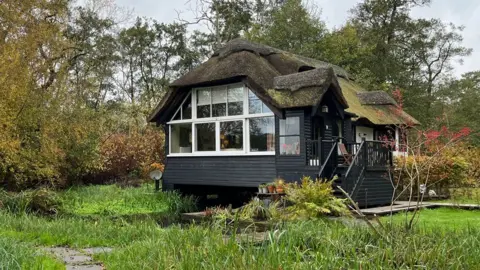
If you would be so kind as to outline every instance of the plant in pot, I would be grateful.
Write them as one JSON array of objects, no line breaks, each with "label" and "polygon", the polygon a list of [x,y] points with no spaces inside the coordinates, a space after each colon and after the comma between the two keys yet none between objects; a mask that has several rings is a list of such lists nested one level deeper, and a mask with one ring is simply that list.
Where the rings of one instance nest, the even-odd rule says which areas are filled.
[{"label": "plant in pot", "polygon": [[265,184],[261,184],[260,186],[260,190],[259,192],[264,194],[268,193],[267,185]]},{"label": "plant in pot", "polygon": [[268,193],[274,193],[275,191],[275,187],[274,183],[270,183],[268,184],[267,185]]},{"label": "plant in pot", "polygon": [[276,179],[275,182],[275,188],[277,193],[282,194],[284,193],[284,187],[285,183],[283,179]]}]

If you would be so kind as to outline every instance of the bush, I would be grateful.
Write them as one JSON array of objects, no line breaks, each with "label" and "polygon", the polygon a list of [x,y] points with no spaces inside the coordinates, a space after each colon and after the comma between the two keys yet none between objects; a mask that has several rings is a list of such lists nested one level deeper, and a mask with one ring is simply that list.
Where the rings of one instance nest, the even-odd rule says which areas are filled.
[{"label": "bush", "polygon": [[150,171],[154,169],[162,168],[164,159],[164,133],[159,129],[151,127],[147,127],[143,131],[135,132],[128,134],[115,134],[111,135],[105,140],[101,146],[101,150],[102,168],[96,172],[87,176],[84,180],[84,182],[92,183],[125,182],[127,183],[140,178],[147,179]]},{"label": "bush", "polygon": [[469,166],[468,167],[467,173],[468,179],[469,184],[476,187],[480,187],[480,148],[478,147],[470,147],[462,146],[464,147],[459,148],[457,153],[461,154],[465,159]]},{"label": "bush", "polygon": [[447,150],[439,153],[434,156],[419,156],[397,157],[395,161],[396,173],[394,174],[395,180],[402,189],[409,187],[409,184],[413,182],[413,186],[414,192],[417,192],[418,187],[422,184],[426,184],[427,189],[434,189],[437,193],[441,192],[448,195],[448,189],[454,187],[461,187],[468,184],[468,174],[469,164],[465,158],[455,152]]},{"label": "bush", "polygon": [[4,191],[0,191],[0,208],[3,208],[13,213],[19,214],[26,213],[30,213],[48,215],[57,214],[61,208],[61,201],[56,192],[49,190],[45,188],[40,189],[20,192],[18,193],[11,193]]},{"label": "bush", "polygon": [[288,207],[287,210],[292,218],[316,218],[328,215],[340,216],[350,214],[344,200],[336,197],[333,193],[332,182],[330,181],[322,181],[316,180],[314,181],[309,177],[304,176],[300,184],[296,183],[290,183],[285,186],[286,199],[294,204]]}]

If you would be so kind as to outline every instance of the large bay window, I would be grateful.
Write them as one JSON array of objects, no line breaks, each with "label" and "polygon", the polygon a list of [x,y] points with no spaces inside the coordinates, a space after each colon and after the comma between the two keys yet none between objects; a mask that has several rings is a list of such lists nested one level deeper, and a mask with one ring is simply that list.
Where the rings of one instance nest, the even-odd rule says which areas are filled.
[{"label": "large bay window", "polygon": [[172,119],[169,123],[170,133],[170,155],[236,155],[251,154],[270,155],[275,153],[275,118],[272,112],[252,91],[242,84],[233,84],[224,86],[193,89],[191,93],[184,101]]}]

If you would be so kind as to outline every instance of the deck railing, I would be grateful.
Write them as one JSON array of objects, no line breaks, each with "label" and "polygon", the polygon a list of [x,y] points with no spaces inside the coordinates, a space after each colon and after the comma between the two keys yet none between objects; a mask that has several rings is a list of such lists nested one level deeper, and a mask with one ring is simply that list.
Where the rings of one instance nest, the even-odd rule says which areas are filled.
[{"label": "deck railing", "polygon": [[[329,151],[327,152],[323,151],[324,157],[322,160],[322,165],[319,171],[318,176],[320,179],[327,178],[328,180],[332,177],[333,177],[334,170],[337,165],[338,161],[338,142],[337,140],[333,140],[331,141],[322,141],[321,146],[322,146],[324,150]],[[326,155],[324,154],[327,153]]]},{"label": "deck railing", "polygon": [[391,166],[393,161],[391,148],[384,142],[380,141],[366,141],[367,159],[367,167],[380,167]]},{"label": "deck railing", "polygon": [[306,140],[306,165],[309,166],[321,166],[322,159],[321,148],[321,144],[320,140]]}]

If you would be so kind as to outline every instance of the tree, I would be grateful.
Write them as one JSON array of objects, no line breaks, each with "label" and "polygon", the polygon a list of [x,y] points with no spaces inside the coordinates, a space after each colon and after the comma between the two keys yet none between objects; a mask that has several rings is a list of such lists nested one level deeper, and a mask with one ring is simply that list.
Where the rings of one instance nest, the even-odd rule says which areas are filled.
[{"label": "tree", "polygon": [[428,5],[431,0],[386,0],[382,1],[374,0],[365,0],[351,10],[352,17],[351,21],[357,29],[362,40],[366,44],[371,44],[373,47],[372,55],[365,63],[374,75],[371,86],[375,88],[381,87],[384,83],[389,82],[396,84],[402,78],[396,78],[408,69],[407,63],[405,63],[403,54],[397,52],[397,44],[401,39],[402,33],[406,28],[411,19],[409,14],[412,7]]},{"label": "tree", "polygon": [[405,51],[412,53],[413,59],[420,66],[417,72],[423,82],[424,82],[426,94],[426,119],[431,119],[432,115],[430,108],[435,99],[434,93],[437,81],[441,78],[442,75],[452,70],[451,62],[455,59],[459,59],[470,54],[472,50],[464,47],[461,44],[463,40],[461,33],[464,27],[458,27],[451,23],[449,24],[442,23],[440,20],[434,19],[429,20],[419,19],[409,23],[408,37],[403,42]]},{"label": "tree", "polygon": [[72,18],[65,35],[74,45],[76,54],[70,63],[70,83],[71,91],[80,98],[84,100],[86,105],[93,108],[98,111],[102,105],[106,102],[107,96],[116,96],[116,92],[114,88],[114,83],[115,67],[119,59],[117,54],[113,53],[117,48],[115,28],[116,23],[113,18],[102,18],[94,10],[82,7],[76,7],[72,13]]},{"label": "tree", "polygon": [[320,42],[319,53],[321,56],[322,60],[335,64],[345,69],[357,79],[361,83],[368,84],[373,75],[364,63],[373,52],[374,47],[370,44],[366,44],[362,42],[356,28],[351,23],[347,23],[345,26],[326,34],[324,38]]},{"label": "tree", "polygon": [[462,127],[468,127],[472,130],[472,134],[470,137],[470,141],[477,146],[480,145],[480,124],[476,117],[480,114],[480,109],[478,105],[480,101],[480,71],[474,71],[463,74],[459,79],[455,78],[451,78],[443,82],[439,87],[437,94],[439,97],[432,106],[432,110],[439,116],[437,120],[439,123],[452,128],[458,129]]},{"label": "tree", "polygon": [[246,35],[248,39],[265,44],[294,53],[309,57],[316,58],[320,58],[319,46],[319,42],[325,35],[327,30],[324,24],[317,15],[310,12],[303,4],[301,0],[288,0],[278,8],[272,11],[270,16],[261,24],[254,24],[252,28]]}]

